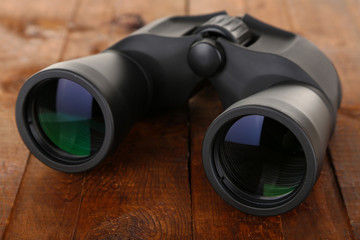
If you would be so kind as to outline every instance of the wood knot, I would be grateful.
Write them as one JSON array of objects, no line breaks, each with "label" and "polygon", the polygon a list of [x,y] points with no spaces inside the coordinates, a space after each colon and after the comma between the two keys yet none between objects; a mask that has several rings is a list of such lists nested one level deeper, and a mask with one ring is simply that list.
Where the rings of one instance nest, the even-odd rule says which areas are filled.
[{"label": "wood knot", "polygon": [[128,13],[127,14],[123,14],[114,18],[111,22],[112,25],[118,26],[125,29],[129,31],[133,31],[138,29],[144,26],[145,24],[144,20],[143,19],[140,15],[136,14]]}]

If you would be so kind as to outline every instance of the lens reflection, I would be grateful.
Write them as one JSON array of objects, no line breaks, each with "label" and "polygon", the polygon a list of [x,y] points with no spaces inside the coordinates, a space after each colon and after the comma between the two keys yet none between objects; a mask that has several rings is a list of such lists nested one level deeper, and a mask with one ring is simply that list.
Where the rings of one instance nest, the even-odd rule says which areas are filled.
[{"label": "lens reflection", "polygon": [[280,198],[289,195],[300,185],[305,174],[306,163],[303,148],[293,133],[286,127],[280,123],[270,118],[258,115],[249,115],[241,118],[234,123],[229,129],[225,135],[221,152],[221,162],[225,172],[229,180],[235,188],[253,197],[268,200]]},{"label": "lens reflection", "polygon": [[51,141],[52,145],[61,150],[76,157],[85,157],[89,156],[98,150],[101,146],[104,138],[105,130],[105,125],[103,116],[100,108],[98,104],[89,92],[84,88],[75,82],[65,79],[60,79],[56,80],[52,80],[45,84],[41,89],[35,105],[35,111],[37,115],[37,119],[42,130],[47,139]]}]

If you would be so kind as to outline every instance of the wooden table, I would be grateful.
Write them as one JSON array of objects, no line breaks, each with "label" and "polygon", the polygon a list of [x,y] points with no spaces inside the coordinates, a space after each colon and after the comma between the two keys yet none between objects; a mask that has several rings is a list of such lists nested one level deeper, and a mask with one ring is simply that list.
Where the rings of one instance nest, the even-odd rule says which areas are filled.
[{"label": "wooden table", "polygon": [[[147,0],[0,0],[0,235],[5,239],[360,239],[360,38],[360,1],[353,0]],[[338,115],[337,126],[329,147],[321,175],[314,189],[304,203],[294,210],[281,216],[269,217],[257,217],[245,214],[228,205],[214,192],[205,176],[201,162],[201,145],[206,128],[222,110],[219,100],[213,88],[207,87],[191,99],[187,105],[173,111],[149,116],[136,124],[114,154],[92,171],[81,174],[66,174],[55,171],[45,166],[29,153],[18,135],[14,119],[14,106],[18,90],[30,75],[54,62],[96,53],[148,22],[163,16],[206,13],[224,9],[235,16],[247,12],[264,21],[302,35],[312,41],[332,59],[341,78],[343,89],[343,101]]]}]

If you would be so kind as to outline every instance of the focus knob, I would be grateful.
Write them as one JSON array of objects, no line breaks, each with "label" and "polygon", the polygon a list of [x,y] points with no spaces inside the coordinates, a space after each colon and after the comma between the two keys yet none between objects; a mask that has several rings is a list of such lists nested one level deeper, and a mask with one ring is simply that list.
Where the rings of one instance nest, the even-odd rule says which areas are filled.
[{"label": "focus knob", "polygon": [[224,61],[224,56],[222,52],[217,45],[215,40],[211,39],[202,39],[191,46],[188,56],[188,61],[191,68],[197,75],[205,77],[209,77],[213,75],[220,70],[223,65]]},{"label": "focus knob", "polygon": [[236,43],[243,44],[250,40],[251,36],[251,33],[248,27],[242,19],[237,17],[232,17],[225,14],[223,15],[219,15],[212,18],[197,28],[194,33],[199,33],[203,35],[213,35],[217,36],[219,35],[231,41]]}]

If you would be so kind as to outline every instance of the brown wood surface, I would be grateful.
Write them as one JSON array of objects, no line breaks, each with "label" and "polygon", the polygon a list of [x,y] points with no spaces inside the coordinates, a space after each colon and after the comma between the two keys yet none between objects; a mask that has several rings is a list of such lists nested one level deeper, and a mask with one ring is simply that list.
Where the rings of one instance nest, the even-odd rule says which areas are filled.
[{"label": "brown wood surface", "polygon": [[[0,236],[4,239],[360,239],[360,16],[360,2],[356,0],[178,0],[171,1],[159,0],[148,1],[135,0],[0,0],[0,213]],[[245,214],[228,205],[214,192],[204,173],[201,161],[201,147],[204,134],[210,123],[222,110],[217,94],[211,86],[206,87],[189,100],[189,105],[170,112],[149,116],[136,124],[114,154],[90,172],[79,174],[66,174],[55,171],[45,166],[32,156],[23,144],[17,132],[14,116],[14,107],[17,93],[24,81],[33,73],[54,62],[97,53],[141,26],[157,18],[170,15],[198,14],[223,10],[236,15],[247,12],[268,23],[300,34],[311,40],[331,58],[339,73],[343,88],[343,102],[339,111],[337,124],[320,178],[308,198],[299,207],[284,215],[272,217],[257,217]]]}]

